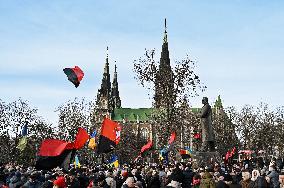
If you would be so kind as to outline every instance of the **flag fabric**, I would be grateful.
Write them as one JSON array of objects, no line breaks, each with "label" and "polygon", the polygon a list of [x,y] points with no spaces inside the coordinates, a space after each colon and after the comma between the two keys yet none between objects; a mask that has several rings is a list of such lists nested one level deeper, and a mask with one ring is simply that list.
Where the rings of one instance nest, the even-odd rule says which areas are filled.
[{"label": "flag fabric", "polygon": [[82,80],[84,76],[84,72],[77,66],[73,67],[75,68],[64,68],[63,70],[66,75],[67,75],[69,81],[73,83],[74,84],[76,88],[80,85],[80,81]]},{"label": "flag fabric", "polygon": [[102,124],[101,132],[99,140],[98,148],[97,152],[99,153],[97,154],[106,153],[107,153],[111,151],[115,148],[117,142],[116,139],[116,131],[118,127],[118,123],[115,122],[107,118],[105,118]]},{"label": "flag fabric", "polygon": [[97,131],[95,129],[92,134],[89,136],[92,138],[96,137],[97,133]]},{"label": "flag fabric", "polygon": [[78,132],[76,136],[76,138],[74,144],[74,148],[77,149],[77,150],[82,148],[89,138],[89,136],[86,130],[82,128],[79,128]]},{"label": "flag fabric", "polygon": [[28,122],[26,122],[22,128],[21,133],[22,139],[21,137],[16,148],[20,150],[21,152],[24,151],[25,147],[26,149],[27,144],[27,140],[28,128],[27,129]]},{"label": "flag fabric", "polygon": [[167,148],[164,148],[160,150],[159,154],[159,158],[161,161],[166,160],[167,163],[168,157],[168,152]]},{"label": "flag fabric", "polygon": [[176,132],[174,132],[176,131],[172,132],[170,138],[168,142],[169,145],[173,143],[175,141],[176,137]]},{"label": "flag fabric", "polygon": [[112,155],[110,160],[109,163],[109,164],[115,166],[113,167],[117,168],[119,167],[118,156],[116,155]]},{"label": "flag fabric", "polygon": [[146,151],[149,150],[152,146],[153,145],[152,140],[149,140],[148,143],[141,148],[140,154],[142,154]]},{"label": "flag fabric", "polygon": [[119,143],[120,139],[121,126],[118,124],[116,130],[116,145]]},{"label": "flag fabric", "polygon": [[77,167],[80,168],[81,166],[81,165],[79,161],[79,159],[77,155],[75,155],[75,159],[74,164],[76,169]]},{"label": "flag fabric", "polygon": [[72,158],[74,158],[75,150],[71,150],[67,149],[69,150],[64,150],[60,155],[56,156],[37,156],[37,158],[35,168],[38,170],[50,170],[59,166],[63,168],[63,169],[67,171]]},{"label": "flag fabric", "polygon": [[89,135],[86,136],[86,132],[84,129],[80,128],[79,129],[74,142],[68,142],[63,140],[53,139],[47,139],[42,141],[38,154],[37,158],[36,165],[35,165],[38,170],[49,170],[54,168],[60,165],[63,169],[68,170],[69,165],[73,158],[74,158],[75,152],[77,150],[83,147]]},{"label": "flag fabric", "polygon": [[200,133],[195,133],[193,137],[196,139],[200,139],[201,137]]},{"label": "flag fabric", "polygon": [[22,151],[26,148],[27,142],[27,137],[25,136],[20,139],[18,144],[16,148],[20,150],[21,151]]},{"label": "flag fabric", "polygon": [[28,132],[27,126],[28,122],[26,122],[22,129],[21,135],[23,136],[27,136]]},{"label": "flag fabric", "polygon": [[188,147],[183,148],[185,149],[180,149],[180,153],[182,157],[182,159],[190,158],[192,155],[192,150]]},{"label": "flag fabric", "polygon": [[93,132],[90,137],[91,137],[89,141],[88,147],[93,150],[96,148],[97,144],[96,143],[96,139],[95,138],[97,134],[97,131],[96,130],[94,131]]}]

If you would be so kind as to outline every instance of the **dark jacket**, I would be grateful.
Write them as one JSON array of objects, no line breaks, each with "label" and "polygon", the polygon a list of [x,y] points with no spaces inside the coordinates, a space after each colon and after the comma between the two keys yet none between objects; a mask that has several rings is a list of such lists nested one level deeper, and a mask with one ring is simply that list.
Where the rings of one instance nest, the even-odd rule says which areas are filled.
[{"label": "dark jacket", "polygon": [[254,181],[251,181],[249,187],[250,188],[266,188],[268,187],[268,183],[266,181],[264,177],[260,176]]},{"label": "dark jacket", "polygon": [[186,170],[183,172],[184,176],[184,181],[182,185],[182,188],[191,188],[191,185],[194,174],[191,169],[187,169],[189,170]]}]

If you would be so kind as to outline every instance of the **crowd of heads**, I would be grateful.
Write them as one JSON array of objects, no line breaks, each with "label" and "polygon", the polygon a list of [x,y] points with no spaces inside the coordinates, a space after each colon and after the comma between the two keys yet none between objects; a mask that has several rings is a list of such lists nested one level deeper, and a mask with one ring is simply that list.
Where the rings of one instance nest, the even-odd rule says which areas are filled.
[{"label": "crowd of heads", "polygon": [[37,170],[32,167],[24,167],[20,165],[11,164],[2,164],[0,167],[0,188],[4,187],[15,188],[46,188],[50,187],[63,188],[68,187],[77,188],[126,188],[130,187],[143,188],[157,188],[161,187],[168,188],[174,187],[175,188],[211,188],[242,187],[247,188],[268,187],[277,188],[284,187],[284,180],[283,161],[280,157],[279,159],[266,160],[262,159],[257,161],[247,160],[233,164],[228,164],[215,162],[204,166],[199,166],[191,162],[176,162],[166,165],[159,165],[155,163],[131,164],[125,164],[118,168],[112,167],[106,164],[90,166],[83,166],[80,168],[71,167],[67,172],[59,167],[51,170]]}]

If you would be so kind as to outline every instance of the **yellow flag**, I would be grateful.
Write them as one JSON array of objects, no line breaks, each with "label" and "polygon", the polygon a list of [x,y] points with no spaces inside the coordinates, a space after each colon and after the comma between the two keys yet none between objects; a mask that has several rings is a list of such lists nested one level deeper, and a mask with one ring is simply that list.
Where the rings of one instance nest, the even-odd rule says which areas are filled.
[{"label": "yellow flag", "polygon": [[25,148],[27,144],[27,137],[25,136],[20,139],[18,144],[16,148],[20,150],[21,151],[23,151]]},{"label": "yellow flag", "polygon": [[95,138],[91,138],[89,141],[88,147],[91,149],[94,149],[97,145],[95,141]]}]

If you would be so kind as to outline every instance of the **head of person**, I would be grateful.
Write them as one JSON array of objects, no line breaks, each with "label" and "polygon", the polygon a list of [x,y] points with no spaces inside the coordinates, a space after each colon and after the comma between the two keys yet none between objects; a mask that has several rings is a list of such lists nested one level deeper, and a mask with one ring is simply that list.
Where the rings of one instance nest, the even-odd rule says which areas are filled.
[{"label": "head of person", "polygon": [[279,175],[279,183],[282,185],[284,185],[284,172],[281,172]]},{"label": "head of person", "polygon": [[202,102],[202,104],[205,104],[203,105],[208,104],[208,98],[207,97],[203,97]]},{"label": "head of person", "polygon": [[250,172],[248,170],[244,170],[242,173],[242,180],[244,181],[248,181],[250,178]]},{"label": "head of person", "polygon": [[250,178],[254,181],[260,176],[260,172],[257,170],[253,170],[252,173],[252,178]]},{"label": "head of person", "polygon": [[133,177],[129,177],[127,178],[125,183],[126,183],[128,187],[135,187],[135,181]]},{"label": "head of person", "polygon": [[65,188],[66,186],[66,182],[64,177],[62,176],[58,177],[53,183],[53,188]]}]

